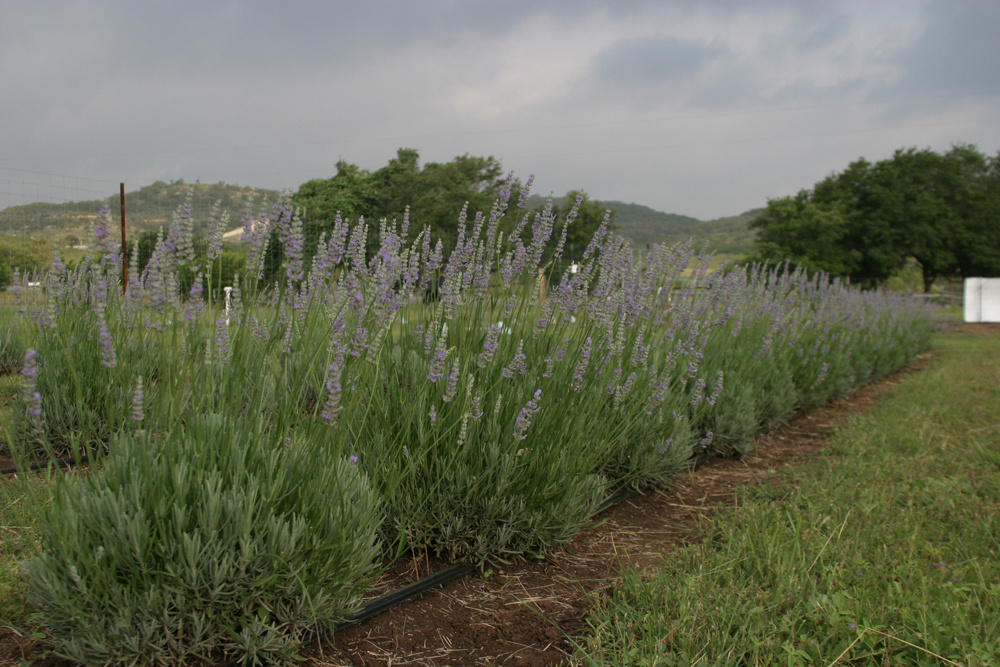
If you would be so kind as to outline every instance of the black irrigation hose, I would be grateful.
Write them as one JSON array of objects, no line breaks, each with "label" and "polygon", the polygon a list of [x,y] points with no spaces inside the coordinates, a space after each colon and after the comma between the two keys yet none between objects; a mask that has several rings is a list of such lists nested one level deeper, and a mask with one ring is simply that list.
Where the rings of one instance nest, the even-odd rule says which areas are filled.
[{"label": "black irrigation hose", "polygon": [[27,467],[12,467],[0,469],[0,474],[15,474],[21,472],[33,471],[49,467],[51,465],[59,467],[66,467],[71,465],[84,463],[89,460],[87,456],[82,456],[78,459],[72,458],[55,460],[42,463],[34,463]]},{"label": "black irrigation hose", "polygon": [[446,583],[474,569],[472,564],[457,564],[445,568],[435,573],[392,591],[370,601],[364,605],[354,614],[334,626],[334,630],[340,630],[370,618],[407,600],[415,597],[433,588]]}]

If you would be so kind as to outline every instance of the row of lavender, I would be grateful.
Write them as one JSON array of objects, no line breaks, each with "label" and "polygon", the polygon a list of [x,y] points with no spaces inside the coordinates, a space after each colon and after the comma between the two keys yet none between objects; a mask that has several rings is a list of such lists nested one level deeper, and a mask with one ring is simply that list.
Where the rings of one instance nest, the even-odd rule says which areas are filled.
[{"label": "row of lavender", "polygon": [[[550,276],[545,271],[560,256],[575,209],[559,224],[549,212],[519,219],[505,239],[500,230],[508,211],[509,185],[490,213],[461,218],[458,244],[445,263],[441,247],[421,232],[410,238],[408,220],[378,225],[379,252],[366,258],[368,225],[339,220],[309,261],[303,255],[302,224],[287,201],[244,212],[248,270],[221,304],[208,273],[193,263],[190,210],[181,207],[141,277],[133,268],[126,294],[121,296],[119,255],[101,218],[95,253],[71,272],[56,258],[41,297],[17,290],[22,332],[32,345],[23,369],[27,382],[11,431],[24,456],[109,451],[102,474],[60,484],[43,555],[27,565],[33,597],[69,657],[87,663],[133,654],[142,663],[212,654],[248,659],[257,654],[285,655],[308,628],[337,621],[358,601],[379,550],[391,557],[422,547],[447,558],[486,561],[541,554],[580,531],[603,498],[618,488],[664,484],[694,452],[743,453],[755,430],[907,364],[928,344],[929,332],[920,311],[904,298],[765,267],[712,272],[688,247],[656,248],[640,265],[622,240],[600,228],[573,274]],[[268,238],[281,240],[285,273],[275,286],[259,285]],[[441,276],[440,300],[426,305],[414,295]],[[177,289],[182,269],[196,276],[187,295]],[[213,220],[210,260],[225,225]]]}]

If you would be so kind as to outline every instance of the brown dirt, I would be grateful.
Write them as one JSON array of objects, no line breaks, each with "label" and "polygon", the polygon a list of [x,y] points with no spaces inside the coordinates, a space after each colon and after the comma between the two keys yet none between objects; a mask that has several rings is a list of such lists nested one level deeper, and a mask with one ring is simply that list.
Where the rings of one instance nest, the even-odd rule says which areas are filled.
[{"label": "brown dirt", "polygon": [[1000,333],[1000,323],[964,323],[952,326],[948,331],[962,333],[987,334],[991,334]]},{"label": "brown dirt", "polygon": [[[867,408],[887,389],[898,384],[902,375],[919,371],[931,361],[934,353],[927,353],[912,368],[893,374],[846,397],[796,418],[757,440],[755,451],[742,459],[711,459],[693,472],[676,478],[670,488],[631,497],[596,517],[601,522],[577,537],[570,545],[540,561],[513,565],[494,572],[474,571],[305,649],[301,667],[387,667],[407,665],[456,666],[509,665],[519,667],[540,667],[562,663],[574,650],[566,637],[579,634],[587,628],[588,596],[612,588],[622,567],[641,568],[653,566],[672,550],[699,539],[698,525],[717,505],[735,502],[737,488],[746,484],[781,484],[772,478],[780,469],[805,463],[823,447],[840,421]],[[20,636],[10,628],[0,628],[0,667],[35,658],[33,665],[64,667],[70,663],[52,658],[37,661],[46,648],[43,642]],[[447,564],[421,559],[397,562],[379,581],[380,593],[409,583]],[[999,325],[960,325],[953,330],[974,333],[1000,331]]]}]

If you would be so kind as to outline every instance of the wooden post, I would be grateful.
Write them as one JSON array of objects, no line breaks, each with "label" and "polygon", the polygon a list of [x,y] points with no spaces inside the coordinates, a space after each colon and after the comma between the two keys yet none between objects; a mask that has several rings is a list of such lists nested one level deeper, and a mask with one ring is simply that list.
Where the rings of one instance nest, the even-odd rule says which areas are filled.
[{"label": "wooden post", "polygon": [[546,281],[543,268],[539,267],[538,269],[539,283],[539,297],[541,302],[544,302],[545,299]]},{"label": "wooden post", "polygon": [[128,262],[126,236],[125,209],[125,184],[120,182],[120,200],[121,222],[122,252],[122,278],[123,296],[127,288],[128,268]]}]

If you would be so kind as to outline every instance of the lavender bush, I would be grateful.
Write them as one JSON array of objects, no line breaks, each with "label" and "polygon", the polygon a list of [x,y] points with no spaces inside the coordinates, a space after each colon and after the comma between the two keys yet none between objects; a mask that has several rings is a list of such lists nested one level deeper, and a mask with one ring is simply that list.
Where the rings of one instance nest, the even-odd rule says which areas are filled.
[{"label": "lavender bush", "polygon": [[290,659],[307,631],[341,621],[365,593],[377,548],[378,503],[361,471],[323,447],[273,429],[263,422],[209,414],[193,416],[184,427],[161,434],[118,434],[112,443],[115,452],[99,474],[62,483],[55,493],[42,553],[27,563],[25,570],[31,587],[29,597],[56,642],[58,654],[86,665],[105,665],[116,661],[135,665],[190,664],[206,660],[247,664]]}]

